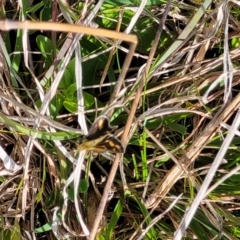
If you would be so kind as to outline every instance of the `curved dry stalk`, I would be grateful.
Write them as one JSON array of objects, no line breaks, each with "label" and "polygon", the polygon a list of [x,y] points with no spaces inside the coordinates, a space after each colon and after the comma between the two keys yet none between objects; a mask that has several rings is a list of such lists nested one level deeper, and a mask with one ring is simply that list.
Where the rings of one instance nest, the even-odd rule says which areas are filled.
[{"label": "curved dry stalk", "polygon": [[[187,150],[186,153],[179,161],[186,169],[192,163],[193,163],[201,151],[211,138],[215,135],[219,128],[222,123],[227,121],[230,117],[233,112],[240,106],[240,94],[238,94],[229,105],[228,105],[223,109],[220,110],[204,129],[202,132],[198,133],[198,137],[196,139]],[[149,197],[145,203],[147,208],[152,208],[155,204],[155,206],[159,204],[164,197],[169,191],[175,183],[184,173],[178,166],[174,166],[168,173],[159,183],[153,192]]]}]

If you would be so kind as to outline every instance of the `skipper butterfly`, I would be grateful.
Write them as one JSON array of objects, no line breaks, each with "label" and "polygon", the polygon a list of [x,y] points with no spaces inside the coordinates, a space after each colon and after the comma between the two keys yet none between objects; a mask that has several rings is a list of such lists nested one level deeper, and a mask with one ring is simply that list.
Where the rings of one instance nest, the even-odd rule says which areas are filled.
[{"label": "skipper butterfly", "polygon": [[90,151],[98,152],[102,153],[103,152],[122,153],[124,152],[124,148],[122,144],[119,139],[112,134],[110,133],[117,127],[114,127],[110,126],[109,119],[104,115],[100,115],[94,122],[89,130],[89,131],[82,143],[78,146],[77,150],[80,151],[84,149]]}]

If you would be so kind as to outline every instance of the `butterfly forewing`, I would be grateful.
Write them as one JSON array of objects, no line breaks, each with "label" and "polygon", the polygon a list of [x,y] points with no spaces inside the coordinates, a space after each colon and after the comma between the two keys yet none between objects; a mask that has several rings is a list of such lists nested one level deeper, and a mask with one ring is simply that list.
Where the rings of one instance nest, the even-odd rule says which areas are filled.
[{"label": "butterfly forewing", "polygon": [[86,139],[91,140],[99,138],[101,136],[107,135],[106,134],[111,132],[116,127],[111,127],[109,123],[109,119],[104,115],[101,115],[96,119],[89,130],[88,134],[86,135]]}]

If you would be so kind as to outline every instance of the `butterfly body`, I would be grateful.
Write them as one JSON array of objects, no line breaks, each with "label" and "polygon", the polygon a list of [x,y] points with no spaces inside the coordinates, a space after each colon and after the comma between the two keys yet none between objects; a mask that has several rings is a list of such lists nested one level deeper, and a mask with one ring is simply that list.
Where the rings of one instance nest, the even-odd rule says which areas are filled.
[{"label": "butterfly body", "polygon": [[80,151],[84,149],[89,151],[102,152],[122,153],[124,152],[124,148],[122,144],[119,139],[112,134],[110,133],[117,127],[111,127],[109,123],[109,119],[104,115],[100,115],[95,121],[91,127],[88,134],[85,137],[81,145],[78,146],[77,150]]}]

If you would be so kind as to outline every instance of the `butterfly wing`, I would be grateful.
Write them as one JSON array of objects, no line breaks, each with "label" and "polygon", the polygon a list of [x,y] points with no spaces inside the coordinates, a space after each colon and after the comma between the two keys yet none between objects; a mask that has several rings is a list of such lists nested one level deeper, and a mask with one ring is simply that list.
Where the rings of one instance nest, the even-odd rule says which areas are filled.
[{"label": "butterfly wing", "polygon": [[100,152],[98,153],[106,152],[119,153],[123,153],[124,151],[124,149],[120,140],[113,135],[111,134],[107,134],[107,135],[97,138],[99,139],[91,140],[85,140],[82,144],[78,146],[77,150],[80,151],[84,149],[89,151]]},{"label": "butterfly wing", "polygon": [[89,131],[85,138],[88,140],[93,140],[98,138],[104,136],[109,133],[113,130],[115,129],[115,127],[111,127],[109,121],[109,119],[104,115],[100,115],[94,122],[89,130]]},{"label": "butterfly wing", "polygon": [[104,139],[97,144],[96,145],[96,149],[100,149],[104,151],[103,152],[121,153],[125,152],[124,151],[124,148],[121,142],[118,138],[111,134],[108,134]]}]

